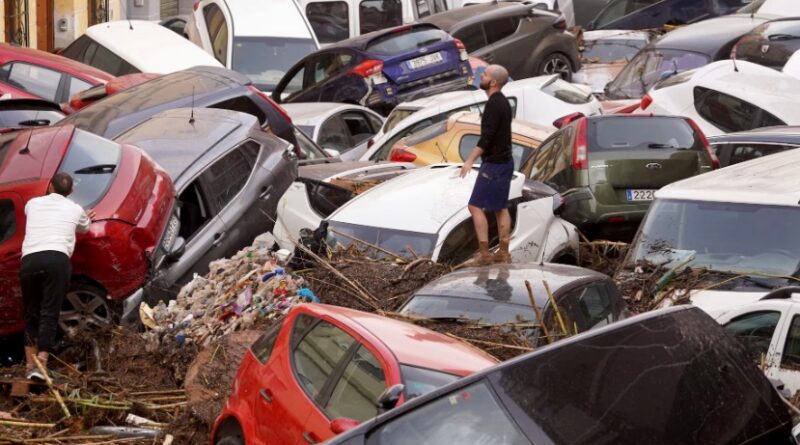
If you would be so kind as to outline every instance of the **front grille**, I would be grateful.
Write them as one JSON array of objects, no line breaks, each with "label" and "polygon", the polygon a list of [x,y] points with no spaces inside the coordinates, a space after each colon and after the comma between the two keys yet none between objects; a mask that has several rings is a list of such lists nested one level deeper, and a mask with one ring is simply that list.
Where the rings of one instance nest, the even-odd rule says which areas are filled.
[{"label": "front grille", "polygon": [[414,81],[403,83],[397,85],[399,92],[410,90],[420,86],[428,86],[432,85],[435,81],[448,78],[455,78],[461,76],[459,69],[455,69],[437,74],[421,79]]}]

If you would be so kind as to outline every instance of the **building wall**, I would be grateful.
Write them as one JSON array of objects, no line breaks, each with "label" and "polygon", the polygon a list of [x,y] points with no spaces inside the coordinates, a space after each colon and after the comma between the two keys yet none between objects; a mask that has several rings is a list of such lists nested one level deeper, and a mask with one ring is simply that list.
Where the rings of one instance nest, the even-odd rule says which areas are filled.
[{"label": "building wall", "polygon": [[[3,19],[4,20],[0,20],[0,41],[5,42],[5,20]],[[0,14],[5,14],[5,0],[0,0]]]}]

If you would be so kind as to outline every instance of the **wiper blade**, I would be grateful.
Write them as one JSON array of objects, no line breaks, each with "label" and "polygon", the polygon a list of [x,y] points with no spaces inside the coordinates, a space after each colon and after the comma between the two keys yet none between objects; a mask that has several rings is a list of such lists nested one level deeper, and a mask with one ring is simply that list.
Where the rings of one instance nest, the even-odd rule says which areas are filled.
[{"label": "wiper blade", "polygon": [[649,148],[658,149],[667,148],[675,149],[680,148],[669,144],[651,143],[646,146]]},{"label": "wiper blade", "polygon": [[50,120],[44,119],[32,119],[30,120],[25,120],[18,122],[18,125],[23,126],[47,126],[51,124]]},{"label": "wiper blade", "polygon": [[746,275],[741,278],[761,288],[770,290],[775,289],[776,285],[768,283],[758,276]]},{"label": "wiper blade", "polygon": [[92,166],[86,167],[74,171],[74,174],[98,174],[111,173],[116,169],[116,164],[100,164]]}]

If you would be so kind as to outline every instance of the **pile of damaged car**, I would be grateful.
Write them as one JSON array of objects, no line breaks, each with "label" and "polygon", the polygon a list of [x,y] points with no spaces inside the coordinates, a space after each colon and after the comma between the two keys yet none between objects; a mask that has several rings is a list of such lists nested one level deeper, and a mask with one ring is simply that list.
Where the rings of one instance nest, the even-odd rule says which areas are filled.
[{"label": "pile of damaged car", "polygon": [[800,67],[800,3],[793,0],[363,0],[143,0],[130,7],[111,0],[84,4],[80,21],[45,3],[29,13],[16,2],[6,2],[0,47],[0,443],[213,445],[634,444],[800,444],[800,243],[794,235],[800,225]]}]

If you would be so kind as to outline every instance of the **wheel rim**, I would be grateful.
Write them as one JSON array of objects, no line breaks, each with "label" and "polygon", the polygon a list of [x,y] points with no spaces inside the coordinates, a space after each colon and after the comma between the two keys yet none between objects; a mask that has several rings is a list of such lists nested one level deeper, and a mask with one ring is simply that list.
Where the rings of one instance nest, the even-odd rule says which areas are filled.
[{"label": "wheel rim", "polygon": [[111,323],[111,316],[108,305],[104,300],[103,296],[88,290],[73,290],[67,293],[59,320],[59,324],[62,330],[67,331],[74,329],[100,328],[109,326]]},{"label": "wheel rim", "polygon": [[546,62],[543,70],[544,74],[559,74],[562,79],[566,79],[571,71],[569,64],[563,59],[558,57],[555,57],[550,59]]}]

